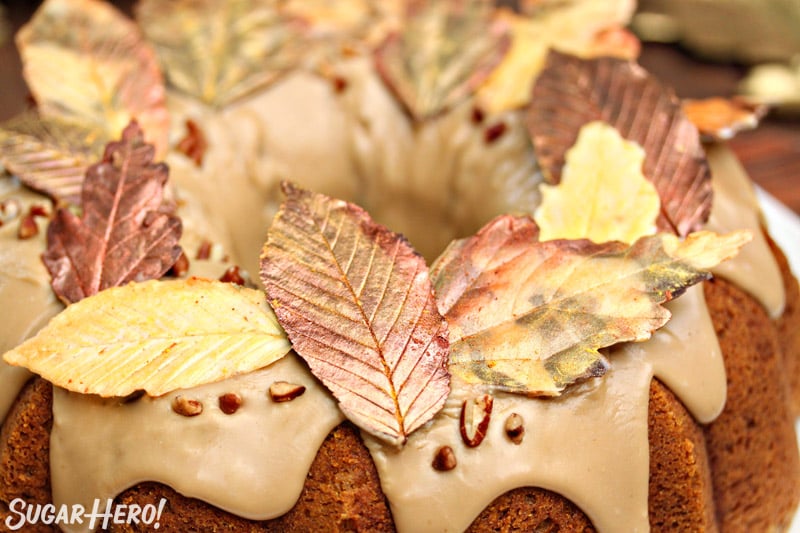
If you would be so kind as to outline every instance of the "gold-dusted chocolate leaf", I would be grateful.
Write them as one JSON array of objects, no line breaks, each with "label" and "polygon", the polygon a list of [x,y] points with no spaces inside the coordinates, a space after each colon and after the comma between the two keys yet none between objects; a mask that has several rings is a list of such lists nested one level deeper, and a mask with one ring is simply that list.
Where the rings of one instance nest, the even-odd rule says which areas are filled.
[{"label": "gold-dusted chocolate leaf", "polygon": [[685,99],[682,104],[684,113],[687,117],[698,129],[703,136],[712,140],[728,140],[741,131],[753,129],[757,126],[760,120],[766,113],[768,108],[764,105],[751,103],[739,97],[727,98],[713,97],[704,99]]},{"label": "gold-dusted chocolate leaf", "polygon": [[542,201],[533,216],[540,230],[540,240],[587,238],[595,242],[618,241],[632,243],[640,237],[655,233],[660,204],[658,192],[642,173],[645,151],[636,143],[623,139],[616,129],[599,120],[583,126],[574,146],[567,151],[562,178],[558,185],[541,184]]},{"label": "gold-dusted chocolate leaf", "polygon": [[608,364],[598,350],[620,342],[647,340],[671,315],[661,304],[682,293],[686,288],[709,277],[708,268],[734,255],[752,236],[746,231],[721,236],[708,232],[695,233],[683,240],[669,233],[641,238],[629,247],[619,242],[597,244],[587,240],[535,241],[537,230],[532,219],[504,215],[487,224],[477,235],[449,247],[433,267],[435,291],[450,328],[450,372],[469,383],[484,384],[490,389],[536,396],[557,396],[570,384],[605,372]]},{"label": "gold-dusted chocolate leaf", "polygon": [[109,143],[101,162],[90,167],[87,172],[82,191],[82,214],[80,218],[67,208],[59,208],[49,226],[47,234],[48,247],[43,256],[44,263],[51,275],[53,289],[64,302],[72,303],[110,287],[161,277],[180,258],[181,250],[178,241],[181,235],[181,221],[176,217],[161,211],[163,195],[168,173],[167,165],[153,163],[154,147],[144,142],[142,129],[134,122],[124,130],[120,141]]},{"label": "gold-dusted chocolate leaf", "polygon": [[389,35],[375,52],[376,67],[386,83],[414,119],[421,120],[433,117],[467,97],[485,80],[504,55],[510,42],[505,23],[492,19],[493,9],[491,3],[483,0],[456,0],[445,2],[434,0],[417,0],[410,3],[403,32]]},{"label": "gold-dusted chocolate leaf", "polygon": [[169,118],[165,102],[164,84],[154,51],[143,39],[136,25],[106,2],[95,0],[47,0],[17,35],[16,41],[23,61],[23,74],[42,115],[77,124],[96,133],[103,143],[118,137],[125,126],[134,118],[144,129],[148,141],[156,146],[159,156],[166,155]]},{"label": "gold-dusted chocolate leaf", "polygon": [[56,118],[41,117],[36,112],[27,112],[0,125],[0,164],[10,173],[17,176],[28,187],[48,195],[57,203],[79,205],[81,189],[85,173],[90,163],[100,158],[103,151],[103,143],[95,130],[87,129],[77,124],[64,122]]},{"label": "gold-dusted chocolate leaf", "polygon": [[299,36],[294,24],[277,9],[277,2],[269,0],[177,0],[166,2],[160,0],[144,0],[137,5],[136,16],[146,36],[155,46],[170,83],[180,90],[212,106],[222,107],[255,91],[274,81],[288,69],[296,64],[301,47],[298,42]]},{"label": "gold-dusted chocolate leaf", "polygon": [[521,14],[505,10],[500,11],[498,16],[510,26],[512,38],[511,48],[486,82],[478,89],[478,97],[481,107],[491,114],[525,106],[530,100],[533,83],[543,67],[549,50],[554,49],[584,57],[596,57],[607,55],[616,57],[633,58],[638,57],[639,43],[635,37],[620,28],[629,22],[636,3],[631,0],[547,0],[535,2],[529,9],[523,9]]},{"label": "gold-dusted chocolate leaf", "polygon": [[218,381],[267,366],[285,355],[291,347],[262,292],[219,281],[191,278],[187,280],[149,281],[108,289],[69,306],[54,318],[35,336],[2,356],[8,364],[25,367],[56,385],[75,392],[111,397],[122,397],[141,390],[152,396],[159,396],[175,390]]},{"label": "gold-dusted chocolate leaf", "polygon": [[297,352],[309,365],[311,370],[334,394],[346,416],[366,431],[390,443],[401,446],[412,431],[432,418],[443,405],[449,391],[449,375],[446,370],[448,347],[447,324],[437,309],[426,264],[403,237],[374,222],[360,207],[284,183],[286,199],[271,225],[261,259],[261,275],[271,304]]},{"label": "gold-dusted chocolate leaf", "polygon": [[665,87],[635,63],[613,58],[585,60],[556,52],[550,52],[546,66],[535,84],[527,119],[536,154],[546,176],[553,183],[560,181],[566,152],[574,143],[582,126],[591,121],[601,120],[615,127],[625,139],[636,142],[645,149],[644,175],[658,190],[661,202],[661,212],[657,225],[660,230],[673,232],[683,236],[700,228],[707,219],[710,211],[712,195],[709,169],[696,127],[683,115],[680,103],[673,91]]}]

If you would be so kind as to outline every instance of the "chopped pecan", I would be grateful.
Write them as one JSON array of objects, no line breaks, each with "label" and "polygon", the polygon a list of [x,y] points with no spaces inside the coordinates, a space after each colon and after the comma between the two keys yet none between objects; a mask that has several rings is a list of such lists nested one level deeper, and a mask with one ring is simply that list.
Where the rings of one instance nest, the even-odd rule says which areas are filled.
[{"label": "chopped pecan", "polygon": [[276,381],[269,386],[269,396],[273,401],[278,403],[291,401],[300,396],[305,392],[306,388],[305,386],[282,381]]},{"label": "chopped pecan", "polygon": [[203,409],[203,404],[199,400],[191,399],[181,395],[177,395],[172,402],[172,408],[174,412],[183,416],[190,417],[196,416],[202,413]]},{"label": "chopped pecan", "polygon": [[242,275],[239,267],[235,265],[228,268],[222,275],[219,280],[223,282],[232,283],[242,286],[246,285],[246,281]]},{"label": "chopped pecan", "polygon": [[524,437],[525,430],[523,417],[517,413],[513,413],[506,419],[505,426],[505,432],[509,439],[515,444],[520,444]]},{"label": "chopped pecan", "polygon": [[460,417],[460,431],[462,439],[468,447],[477,447],[484,439],[490,422],[493,404],[493,398],[489,395],[484,395],[477,398],[466,400],[462,403],[462,407]]},{"label": "chopped pecan", "polygon": [[433,469],[440,471],[448,471],[452,470],[457,466],[457,462],[455,454],[453,450],[450,446],[443,446],[437,450],[432,463]]},{"label": "chopped pecan", "polygon": [[219,407],[222,412],[229,415],[235,413],[241,406],[243,402],[241,396],[235,393],[227,393],[222,395],[218,397],[219,403]]}]

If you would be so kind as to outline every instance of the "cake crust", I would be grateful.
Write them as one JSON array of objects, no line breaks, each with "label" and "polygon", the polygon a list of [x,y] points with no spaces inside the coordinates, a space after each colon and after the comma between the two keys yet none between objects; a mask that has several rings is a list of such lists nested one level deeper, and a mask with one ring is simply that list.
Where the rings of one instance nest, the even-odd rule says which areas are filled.
[{"label": "cake crust", "polygon": [[[167,486],[151,482],[139,484],[123,492],[116,500],[117,504],[155,504],[163,497],[168,502],[160,520],[162,530],[267,531],[302,531],[322,527],[330,531],[395,531],[390,510],[381,490],[374,464],[356,428],[348,421],[333,430],[326,439],[312,465],[299,501],[290,512],[274,520],[250,521],[220,510],[199,500],[182,496]],[[654,531],[681,529],[716,531],[703,433],[680,402],[664,385],[655,380],[651,383],[649,408],[650,462],[655,465],[650,478],[650,503],[651,525]],[[6,445],[3,451],[3,467],[14,464],[16,472],[36,472],[34,486],[43,487],[34,500],[43,504],[50,501],[47,462],[49,447],[49,429],[51,422],[52,385],[37,377],[28,385],[10,414],[4,430],[9,443],[27,441],[26,447]],[[566,498],[541,488],[523,487],[501,495],[478,516],[468,530],[474,532],[521,529],[536,530],[595,531],[591,522],[581,510]],[[19,494],[21,484],[28,484],[24,478],[8,474],[3,487],[3,499]],[[112,526],[112,531],[138,531],[135,524]],[[32,423],[37,431],[28,431]]]},{"label": "cake crust", "polygon": [[722,279],[716,278],[705,285],[705,296],[725,359],[728,384],[728,398],[722,414],[705,428],[718,520],[723,531],[762,531],[781,530],[788,527],[800,497],[800,466],[786,374],[782,366],[781,350],[776,327],[761,306],[737,287]]}]

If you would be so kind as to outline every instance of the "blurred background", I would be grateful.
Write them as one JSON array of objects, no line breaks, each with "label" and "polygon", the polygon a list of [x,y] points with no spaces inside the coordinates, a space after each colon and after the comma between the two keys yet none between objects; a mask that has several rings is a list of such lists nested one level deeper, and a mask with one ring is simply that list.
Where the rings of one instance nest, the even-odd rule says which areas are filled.
[{"label": "blurred background", "polygon": [[[749,98],[771,104],[770,112],[757,129],[737,135],[730,143],[754,181],[796,213],[800,215],[800,0],[641,0],[630,28],[644,41],[639,63],[664,82],[674,87],[679,96],[689,98],[746,94]],[[13,40],[15,31],[31,17],[39,2],[20,0],[3,0],[0,4],[0,121],[7,119],[29,106],[28,91],[20,74],[21,66]],[[133,0],[112,1],[126,13],[131,13]],[[513,6],[523,2],[535,4],[544,0],[501,0],[503,4]]]}]

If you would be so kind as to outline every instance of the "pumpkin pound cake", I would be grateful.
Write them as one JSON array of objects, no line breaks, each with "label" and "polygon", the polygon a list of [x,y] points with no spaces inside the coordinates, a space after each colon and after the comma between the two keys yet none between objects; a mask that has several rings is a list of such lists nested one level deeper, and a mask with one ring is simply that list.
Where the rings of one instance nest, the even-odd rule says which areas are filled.
[{"label": "pumpkin pound cake", "polygon": [[0,529],[34,531],[723,531],[787,530],[800,499],[800,470],[791,401],[800,293],[786,260],[766,233],[750,181],[719,135],[752,120],[720,124],[704,104],[683,102],[636,63],[638,41],[624,30],[635,6],[628,0],[518,1],[513,11],[482,0],[139,1],[131,19],[100,0],[46,0],[15,38],[36,107],[0,126],[0,302],[6,310],[0,335]]}]

